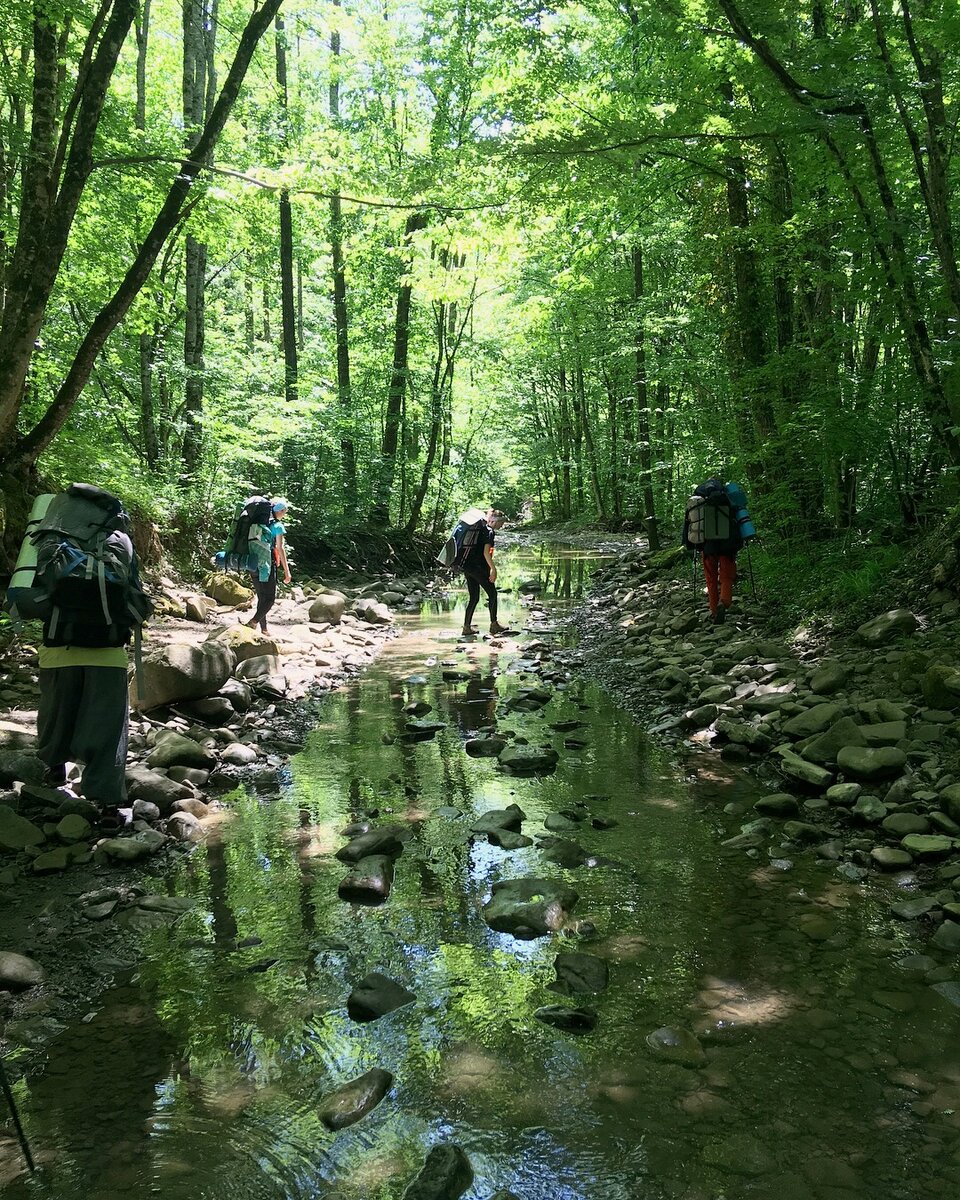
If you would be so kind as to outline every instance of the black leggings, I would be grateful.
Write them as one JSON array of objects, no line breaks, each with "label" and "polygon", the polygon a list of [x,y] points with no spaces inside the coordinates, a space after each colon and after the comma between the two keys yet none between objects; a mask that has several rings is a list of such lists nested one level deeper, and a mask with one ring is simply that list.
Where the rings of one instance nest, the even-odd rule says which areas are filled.
[{"label": "black leggings", "polygon": [[485,570],[474,572],[465,570],[464,575],[468,592],[468,602],[464,618],[464,628],[470,624],[479,601],[481,587],[486,592],[490,616],[491,624],[497,623],[498,599],[497,587],[489,580],[489,571]]},{"label": "black leggings", "polygon": [[264,631],[266,627],[267,615],[276,602],[277,586],[278,582],[275,564],[267,581],[262,581],[255,575],[253,580],[257,601],[257,608],[249,623],[253,625],[259,624]]}]

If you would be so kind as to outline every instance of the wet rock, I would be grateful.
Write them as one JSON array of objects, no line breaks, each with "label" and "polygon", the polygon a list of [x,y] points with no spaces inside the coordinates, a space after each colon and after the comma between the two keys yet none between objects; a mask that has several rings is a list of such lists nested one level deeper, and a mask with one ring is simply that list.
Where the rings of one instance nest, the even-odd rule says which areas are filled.
[{"label": "wet rock", "polygon": [[584,865],[590,856],[579,843],[559,838],[541,838],[538,843],[541,847],[545,848],[544,859],[566,868],[571,869]]},{"label": "wet rock", "polygon": [[544,820],[544,827],[548,830],[556,833],[575,832],[578,827],[578,822],[572,820],[563,814],[555,813],[550,813]]},{"label": "wet rock", "polygon": [[956,822],[960,822],[960,784],[952,784],[944,789],[940,794],[939,801],[944,810],[949,817]]},{"label": "wet rock", "polygon": [[859,780],[872,781],[891,778],[901,774],[906,764],[906,756],[903,751],[894,747],[862,748],[849,746],[840,750],[837,756],[837,764],[841,770]]},{"label": "wet rock", "polygon": [[887,847],[874,847],[870,852],[870,856],[875,865],[884,870],[893,870],[902,869],[910,865],[913,861],[912,855],[904,850]]},{"label": "wet rock", "polygon": [[508,830],[492,830],[487,835],[490,844],[509,851],[527,847],[533,844],[533,839],[526,835]]},{"label": "wet rock", "polygon": [[518,805],[512,804],[505,809],[489,810],[479,816],[471,826],[472,832],[483,833],[498,832],[504,830],[519,831],[526,815]]},{"label": "wet rock", "polygon": [[805,742],[800,749],[801,756],[809,761],[825,765],[831,765],[837,762],[839,752],[846,747],[862,747],[867,745],[867,741],[860,726],[856,725],[850,717],[844,717],[830,725],[828,729]]},{"label": "wet rock", "polygon": [[825,789],[833,783],[834,775],[824,768],[807,761],[791,751],[787,750],[780,750],[781,768],[785,775],[801,783],[820,790]]},{"label": "wet rock", "polygon": [[872,648],[884,645],[898,637],[912,635],[918,628],[919,622],[913,613],[905,609],[898,609],[887,612],[860,626],[857,631],[857,635],[864,644]]},{"label": "wet rock", "polygon": [[35,960],[15,952],[0,950],[0,989],[8,989],[14,991],[20,991],[42,984],[45,979],[44,969]]},{"label": "wet rock", "polygon": [[166,837],[158,831],[143,831],[129,838],[110,838],[101,840],[96,847],[97,852],[110,860],[128,862],[137,861],[155,854],[167,841]]},{"label": "wet rock", "polygon": [[502,769],[510,773],[517,774],[550,773],[554,771],[559,760],[557,752],[552,749],[518,745],[504,747],[497,759]]},{"label": "wet rock", "polygon": [[394,874],[394,866],[393,859],[383,854],[373,854],[362,858],[353,863],[350,871],[341,881],[338,887],[338,894],[340,898],[349,902],[370,905],[377,905],[386,901],[391,891]]},{"label": "wet rock", "polygon": [[59,805],[57,809],[57,816],[62,817],[70,815],[78,815],[92,825],[99,821],[100,811],[97,805],[81,797],[67,796]]},{"label": "wet rock", "polygon": [[400,736],[405,740],[426,740],[433,737],[437,733],[447,727],[445,723],[435,720],[414,718],[406,721],[404,727],[404,731]]},{"label": "wet rock", "polygon": [[888,812],[886,806],[876,795],[864,794],[859,797],[853,808],[852,812],[855,817],[866,824],[875,824],[883,820]]},{"label": "wet rock", "polygon": [[794,842],[812,844],[822,840],[828,832],[821,827],[806,822],[790,820],[784,823],[783,830],[784,836]]},{"label": "wet rock", "polygon": [[348,997],[347,1006],[348,1014],[352,1020],[362,1023],[370,1022],[414,1001],[416,995],[387,976],[377,972],[371,972],[358,983]]},{"label": "wet rock", "polygon": [[435,1147],[431,1150],[421,1171],[404,1192],[401,1200],[456,1200],[471,1186],[474,1177],[472,1167],[466,1154],[458,1145],[444,1144]]},{"label": "wet rock", "polygon": [[940,858],[949,853],[955,848],[956,844],[955,840],[944,835],[930,834],[911,834],[902,838],[900,845],[902,850],[923,861]]},{"label": "wet rock", "polygon": [[939,926],[931,940],[931,944],[948,953],[955,954],[960,953],[960,923],[948,920]]},{"label": "wet rock", "polygon": [[520,939],[527,940],[547,935],[560,929],[571,914],[579,898],[575,891],[559,881],[528,878],[502,881],[493,885],[491,898],[482,910],[485,922],[494,930],[510,934]]},{"label": "wet rock", "polygon": [[562,995],[592,994],[605,991],[609,983],[609,968],[605,961],[593,955],[580,952],[558,953],[554,962],[557,980],[547,985],[548,989]]},{"label": "wet rock", "polygon": [[595,1028],[598,1020],[598,1014],[593,1010],[584,1006],[570,1007],[559,1005],[547,1005],[537,1008],[534,1012],[534,1017],[543,1023],[562,1030],[566,1032],[579,1033],[589,1032]]},{"label": "wet rock", "polygon": [[191,897],[150,893],[136,899],[136,906],[146,911],[155,912],[177,917],[196,908],[198,902]]},{"label": "wet rock", "polygon": [[6,805],[0,805],[0,850],[19,851],[31,846],[37,846],[44,842],[45,836],[41,829]]},{"label": "wet rock", "polygon": [[675,1027],[662,1027],[647,1035],[645,1040],[648,1047],[658,1059],[691,1068],[700,1067],[706,1063],[706,1056],[699,1041],[691,1031]]},{"label": "wet rock", "polygon": [[822,733],[839,720],[843,715],[839,705],[829,702],[821,702],[788,719],[783,726],[783,732],[789,736],[799,739],[811,737]]},{"label": "wet rock", "polygon": [[496,736],[471,738],[465,744],[464,749],[468,755],[475,758],[490,757],[498,757],[507,744],[505,739]]},{"label": "wet rock", "polygon": [[425,701],[414,701],[403,706],[403,713],[409,716],[422,716],[432,711],[433,706]]},{"label": "wet rock", "polygon": [[915,813],[897,812],[889,815],[882,822],[882,828],[898,837],[910,834],[921,834],[929,832],[930,822],[924,817]]},{"label": "wet rock", "polygon": [[234,707],[226,696],[218,695],[197,700],[185,702],[178,705],[178,711],[183,713],[188,719],[201,721],[214,725],[224,724],[232,720],[235,715]]},{"label": "wet rock", "polygon": [[184,736],[172,730],[161,730],[154,745],[147,758],[148,768],[167,768],[175,766],[183,766],[197,768],[210,768],[216,764],[217,758],[213,752],[192,739]]},{"label": "wet rock", "polygon": [[375,1108],[388,1093],[393,1084],[393,1074],[379,1068],[373,1068],[355,1079],[343,1085],[321,1101],[318,1110],[319,1119],[326,1128],[335,1132],[355,1124]]},{"label": "wet rock", "polygon": [[219,698],[226,699],[230,704],[234,711],[243,713],[249,710],[253,701],[252,689],[240,679],[231,678],[226,681],[217,694]]},{"label": "wet rock", "polygon": [[383,826],[371,830],[354,838],[338,851],[334,857],[345,863],[356,863],[369,856],[385,856],[392,859],[400,856],[403,851],[403,839],[400,835],[402,831],[396,826]]},{"label": "wet rock", "polygon": [[172,777],[141,766],[135,766],[127,769],[126,778],[128,794],[131,800],[142,800],[156,805],[162,815],[170,812],[175,801],[189,797],[193,794],[190,788]]},{"label": "wet rock", "polygon": [[913,920],[929,912],[937,906],[937,901],[932,896],[918,896],[890,905],[890,913],[902,920]]},{"label": "wet rock", "polygon": [[950,980],[932,985],[931,990],[940,996],[950,1004],[956,1008],[960,1008],[960,982]]},{"label": "wet rock", "polygon": [[167,778],[178,784],[188,784],[188,788],[182,788],[180,798],[186,799],[194,795],[194,789],[203,789],[209,781],[211,772],[205,769],[184,767],[172,767],[167,772]]},{"label": "wet rock", "polygon": [[759,799],[754,805],[754,810],[765,815],[780,816],[795,816],[799,810],[799,806],[795,797],[786,793],[774,793]]}]

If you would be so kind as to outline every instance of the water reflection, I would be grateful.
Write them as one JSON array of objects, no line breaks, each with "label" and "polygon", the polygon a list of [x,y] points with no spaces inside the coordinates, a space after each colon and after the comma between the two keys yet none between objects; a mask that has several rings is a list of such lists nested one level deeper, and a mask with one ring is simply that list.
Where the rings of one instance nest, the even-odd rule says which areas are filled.
[{"label": "water reflection", "polygon": [[[719,812],[732,799],[750,804],[749,783],[694,758],[678,766],[662,757],[599,691],[568,678],[562,652],[457,642],[463,599],[429,609],[364,677],[328,700],[305,752],[293,761],[288,795],[271,805],[241,794],[222,836],[176,870],[172,889],[198,902],[175,926],[149,930],[138,982],[106,997],[94,1019],[66,1032],[21,1095],[32,1140],[46,1166],[47,1183],[10,1182],[4,1196],[222,1198],[336,1197],[340,1200],[397,1200],[433,1142],[454,1139],[466,1147],[478,1175],[470,1200],[507,1188],[526,1200],[660,1200],[784,1196],[836,1200],[842,1190],[893,1198],[956,1194],[960,1071],[954,1015],[896,963],[909,947],[907,933],[889,930],[883,880],[863,888],[836,878],[832,865],[802,860],[788,870],[718,852]],[[478,916],[494,881],[525,875],[564,879],[581,895],[574,915],[592,923],[598,935],[521,942],[490,930]],[[365,909],[338,900],[340,830],[353,821],[402,822],[412,830],[387,904]],[[514,623],[548,599],[551,614],[588,584],[590,557],[526,551],[502,554],[506,617]],[[559,949],[583,949],[610,965],[611,988],[589,999],[601,1016],[595,1032],[579,1038],[549,1029],[533,1018],[535,1008],[553,1001],[554,957]],[[469,831],[477,814],[513,803],[529,816],[524,830],[539,836],[549,814],[570,813],[576,828],[564,836],[611,865],[560,869],[536,845],[508,853]],[[333,1136],[316,1118],[318,1098],[375,1065],[395,1074],[394,1091],[364,1122]],[[492,727],[561,752],[557,772],[537,779],[503,775],[492,760],[467,757],[463,742]],[[381,971],[416,993],[416,1002],[364,1026],[349,1019],[349,990],[370,971]],[[694,1070],[652,1058],[645,1036],[666,1024],[692,1029],[706,1048],[706,1065]],[[406,706],[421,701],[447,726],[431,741],[405,741]],[[557,694],[541,711],[513,712],[509,699],[552,676]],[[463,669],[464,680],[442,679],[445,663]]]}]

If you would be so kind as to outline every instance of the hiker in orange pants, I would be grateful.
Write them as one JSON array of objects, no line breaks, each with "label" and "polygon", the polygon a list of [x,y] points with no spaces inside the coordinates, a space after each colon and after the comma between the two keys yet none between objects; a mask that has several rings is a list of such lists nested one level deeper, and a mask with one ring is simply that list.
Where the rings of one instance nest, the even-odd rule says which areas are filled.
[{"label": "hiker in orange pants", "polygon": [[718,614],[722,611],[725,616],[732,604],[733,586],[737,576],[736,557],[728,554],[703,554],[702,559],[711,616],[718,623]]}]

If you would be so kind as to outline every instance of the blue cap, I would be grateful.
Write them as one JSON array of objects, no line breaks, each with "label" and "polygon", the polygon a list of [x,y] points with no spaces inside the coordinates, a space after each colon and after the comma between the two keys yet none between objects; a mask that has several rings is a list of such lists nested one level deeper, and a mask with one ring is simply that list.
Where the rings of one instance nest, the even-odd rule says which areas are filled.
[{"label": "blue cap", "polygon": [[271,502],[272,513],[276,514],[282,511],[289,509],[289,504],[286,498],[278,497]]}]

